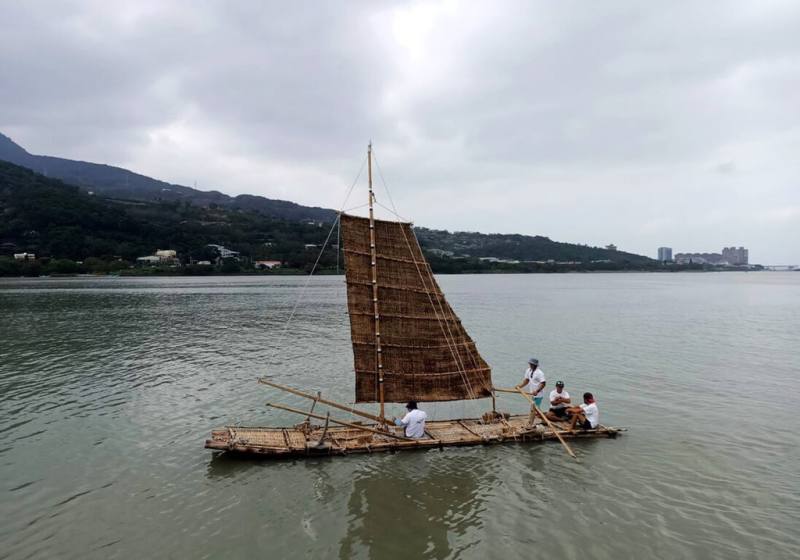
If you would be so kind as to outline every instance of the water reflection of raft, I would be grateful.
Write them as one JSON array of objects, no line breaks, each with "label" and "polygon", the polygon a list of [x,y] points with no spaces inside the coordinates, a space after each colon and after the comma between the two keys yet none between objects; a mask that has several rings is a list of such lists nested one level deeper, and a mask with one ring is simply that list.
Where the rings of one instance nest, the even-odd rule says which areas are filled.
[{"label": "water reflection of raft", "polygon": [[206,440],[206,448],[269,458],[320,455],[343,455],[353,453],[367,453],[462,446],[557,441],[557,432],[563,439],[613,438],[624,429],[600,425],[595,429],[570,431],[567,423],[553,422],[553,430],[539,423],[532,428],[529,424],[529,415],[515,415],[501,421],[489,422],[473,419],[430,421],[426,423],[426,437],[418,439],[404,438],[402,428],[388,427],[387,433],[378,433],[377,425],[352,423],[348,426],[324,426],[305,423],[289,428],[243,427],[229,427],[212,431],[211,439]]}]

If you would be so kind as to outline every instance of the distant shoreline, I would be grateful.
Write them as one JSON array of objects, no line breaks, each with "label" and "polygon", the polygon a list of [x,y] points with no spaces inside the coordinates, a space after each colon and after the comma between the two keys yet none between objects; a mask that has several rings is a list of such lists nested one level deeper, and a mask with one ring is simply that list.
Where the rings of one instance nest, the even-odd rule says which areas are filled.
[{"label": "distant shoreline", "polygon": [[[278,277],[282,276],[303,277],[310,275],[301,271],[294,270],[281,272],[234,272],[228,273],[216,271],[200,274],[173,272],[154,272],[98,273],[78,273],[72,274],[58,273],[34,276],[14,275],[0,276],[0,279],[47,279],[70,278],[145,278],[174,277],[200,278],[205,277]],[[434,272],[435,275],[449,276],[484,275],[541,275],[564,274],[629,274],[633,273],[650,274],[708,273],[759,272],[800,272],[800,270],[786,270],[776,271],[760,268],[762,269],[729,269],[647,270],[568,270],[546,271],[480,271],[458,272]],[[313,276],[345,276],[344,271],[337,273],[333,271],[317,271]]]}]

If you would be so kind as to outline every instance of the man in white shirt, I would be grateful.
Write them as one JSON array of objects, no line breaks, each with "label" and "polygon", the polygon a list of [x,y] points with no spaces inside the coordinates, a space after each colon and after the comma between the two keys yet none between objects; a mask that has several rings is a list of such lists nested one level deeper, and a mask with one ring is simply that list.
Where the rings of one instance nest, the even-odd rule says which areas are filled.
[{"label": "man in white shirt", "polygon": [[411,400],[406,406],[407,413],[402,420],[395,418],[394,423],[398,426],[404,426],[406,438],[421,438],[425,436],[425,422],[428,416],[425,412],[418,409],[416,401]]},{"label": "man in white shirt", "polygon": [[546,415],[551,421],[565,420],[568,418],[567,411],[567,406],[571,401],[569,393],[564,388],[564,381],[557,381],[555,389],[549,394],[550,407]]},{"label": "man in white shirt", "polygon": [[567,408],[567,411],[572,417],[570,429],[574,431],[576,424],[580,427],[585,430],[597,428],[599,424],[599,410],[592,393],[586,392],[583,396],[584,403],[579,406]]},{"label": "man in white shirt", "polygon": [[528,367],[521,382],[515,387],[522,390],[527,384],[529,392],[535,403],[537,408],[541,408],[541,404],[544,396],[544,388],[546,384],[546,380],[543,371],[538,367],[539,363],[538,359],[531,357],[528,361]]}]

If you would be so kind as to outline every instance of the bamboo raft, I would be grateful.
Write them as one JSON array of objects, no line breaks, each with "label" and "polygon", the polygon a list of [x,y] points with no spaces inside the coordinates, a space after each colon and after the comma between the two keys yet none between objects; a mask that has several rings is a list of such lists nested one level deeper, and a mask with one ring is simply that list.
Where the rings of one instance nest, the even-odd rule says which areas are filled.
[{"label": "bamboo raft", "polygon": [[480,419],[443,420],[426,422],[425,438],[413,439],[404,437],[402,429],[390,425],[385,433],[379,433],[378,425],[353,423],[346,426],[328,427],[306,423],[287,428],[249,427],[228,427],[212,431],[211,438],[205,441],[205,448],[265,458],[272,458],[329,455],[345,455],[355,453],[393,452],[412,449],[431,449],[455,446],[487,445],[517,442],[523,443],[557,441],[559,436],[564,439],[613,438],[626,429],[600,425],[595,429],[570,431],[567,422],[552,422],[553,431],[540,423],[531,428],[529,414],[511,416],[501,421],[487,423]]},{"label": "bamboo raft", "polygon": [[[566,439],[612,438],[625,429],[601,426],[588,430],[570,430],[566,423],[549,421],[521,386],[505,389],[494,386],[490,368],[441,290],[410,223],[375,219],[371,143],[367,151],[368,175],[368,219],[340,212],[328,235],[329,239],[335,225],[340,226],[354,363],[355,398],[352,405],[345,405],[261,378],[259,383],[314,401],[309,412],[274,403],[267,405],[305,416],[305,421],[293,427],[230,427],[214,430],[204,446],[208,449],[267,457],[335,455],[506,443],[558,440],[570,456],[576,457]],[[410,439],[385,416],[385,403],[458,401],[492,398],[492,411],[481,418],[427,421],[424,438]],[[527,399],[531,407],[529,415],[498,414],[495,408],[496,392],[514,393]],[[314,413],[317,402],[361,418],[360,422],[349,422]],[[362,403],[379,403],[379,413],[374,415],[354,407]],[[323,420],[325,425],[312,425],[312,419]]]}]

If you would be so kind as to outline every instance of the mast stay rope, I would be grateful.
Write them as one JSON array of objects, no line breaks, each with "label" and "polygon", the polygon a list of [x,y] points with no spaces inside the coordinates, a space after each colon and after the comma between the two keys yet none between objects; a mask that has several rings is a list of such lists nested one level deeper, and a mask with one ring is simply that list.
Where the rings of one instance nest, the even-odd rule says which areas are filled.
[{"label": "mast stay rope", "polygon": [[[328,232],[325,240],[301,290],[294,303],[291,311],[276,339],[271,355],[269,356],[268,363],[272,363],[284,338],[310,283],[311,279],[326,248],[334,230],[340,223],[341,216],[353,190],[361,176],[367,161],[367,157],[365,157],[354,180],[348,189],[337,213],[337,216]],[[338,265],[338,246],[337,248],[337,267]]]},{"label": "mast stay rope", "polygon": [[[447,320],[455,320],[451,311],[449,319],[441,300],[437,295],[435,304],[428,289],[428,285],[416,260],[409,240],[402,226],[401,231],[416,269],[434,313],[435,318],[439,324],[448,347],[456,362],[456,367],[460,367],[459,372],[465,384],[470,399],[477,399],[476,395],[469,380],[467,370],[458,347],[459,345],[454,336]],[[402,219],[398,213],[389,189],[384,177],[378,160],[372,150],[378,172],[393,210],[388,209],[383,204],[379,205]],[[428,265],[427,270],[432,292],[435,288],[436,283],[430,266]],[[411,230],[418,245],[420,245],[412,226]],[[439,308],[437,312],[437,303]]]}]

